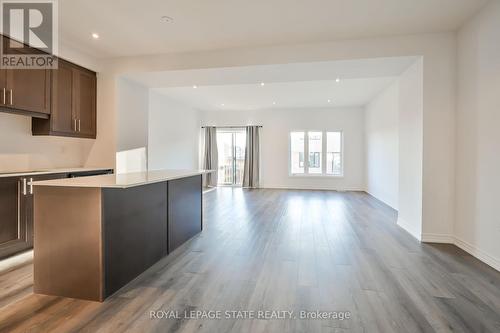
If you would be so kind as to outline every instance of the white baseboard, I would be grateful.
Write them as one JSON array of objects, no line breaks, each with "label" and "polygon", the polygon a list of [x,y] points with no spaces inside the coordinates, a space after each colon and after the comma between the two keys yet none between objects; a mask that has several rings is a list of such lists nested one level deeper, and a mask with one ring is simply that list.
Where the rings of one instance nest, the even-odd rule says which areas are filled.
[{"label": "white baseboard", "polygon": [[33,250],[29,250],[29,251],[24,252],[5,259],[0,260],[0,273],[6,271],[12,270],[16,267],[21,266],[25,264],[33,261]]},{"label": "white baseboard", "polygon": [[450,244],[454,244],[455,238],[451,235],[443,234],[423,233],[422,236],[422,242],[431,243],[439,243]]},{"label": "white baseboard", "polygon": [[299,186],[292,186],[272,185],[263,185],[258,188],[263,189],[269,189],[290,190],[305,190],[324,191],[328,191],[349,192],[365,192],[365,189],[361,188],[338,188],[334,187],[330,188],[323,188],[315,187],[303,186],[297,187]]},{"label": "white baseboard", "polygon": [[500,260],[494,257],[472,245],[456,237],[455,236],[455,240],[454,244],[458,247],[465,251],[486,264],[490,266],[500,272]]},{"label": "white baseboard", "polygon": [[397,221],[397,225],[399,226],[415,238],[419,241],[421,241],[422,235],[418,230],[414,230],[411,225],[406,221],[403,219],[399,217]]},{"label": "white baseboard", "polygon": [[437,243],[452,244],[458,247],[474,257],[498,271],[500,271],[500,260],[479,249],[473,245],[458,238],[451,235],[426,233],[428,234],[422,234],[422,242],[427,243]]}]

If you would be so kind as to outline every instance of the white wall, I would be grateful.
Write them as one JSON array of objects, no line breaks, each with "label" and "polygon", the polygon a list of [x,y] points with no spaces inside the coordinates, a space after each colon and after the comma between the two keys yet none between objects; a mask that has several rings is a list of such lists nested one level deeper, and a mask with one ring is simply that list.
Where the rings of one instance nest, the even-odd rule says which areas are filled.
[{"label": "white wall", "polygon": [[[32,136],[31,131],[31,117],[4,113],[0,112],[0,172],[19,171],[24,171],[50,168],[90,166],[95,166],[96,161],[88,161],[87,159],[94,144],[94,140],[88,139],[69,138],[49,136]],[[96,71],[99,69],[99,62],[91,56],[85,54],[63,44],[59,46],[59,55],[68,60]]]},{"label": "white wall", "polygon": [[423,56],[423,84],[424,112],[423,127],[424,134],[423,197],[423,231],[429,233],[452,235],[454,216],[455,156],[454,146],[455,112],[456,35],[452,33],[437,33],[378,38],[276,46],[147,56],[117,58],[105,60],[98,82],[98,138],[89,155],[87,163],[103,165],[114,164],[114,155],[116,150],[115,129],[114,123],[116,116],[116,78],[123,73],[237,66],[324,61],[400,56]]},{"label": "white wall", "polygon": [[47,168],[72,167],[82,166],[85,162],[85,157],[88,155],[94,140],[46,136],[32,136],[31,131],[31,117],[4,113],[0,113],[0,131],[1,135],[0,146],[0,172],[37,170]]},{"label": "white wall", "polygon": [[423,228],[423,160],[424,157],[423,146],[423,62],[421,58],[413,65],[403,73],[399,79],[399,182],[399,205],[398,224],[419,240],[422,238]]},{"label": "white wall", "polygon": [[116,162],[115,173],[118,174],[131,173],[140,172],[144,172],[148,170],[147,163],[147,147],[142,147],[133,149],[120,151],[116,153]]},{"label": "white wall", "polygon": [[198,161],[200,123],[198,111],[172,100],[157,92],[151,89],[150,94],[149,125],[149,130],[148,165],[150,170],[161,169],[198,169]]},{"label": "white wall", "polygon": [[117,125],[117,151],[121,151],[139,148],[148,146],[148,123],[149,101],[149,88],[143,86],[137,83],[126,79],[120,78],[117,83],[117,100],[118,104]]},{"label": "white wall", "polygon": [[365,122],[366,136],[366,184],[367,192],[398,211],[399,193],[399,86],[399,80],[395,80],[395,82],[385,89],[366,106],[366,118]]},{"label": "white wall", "polygon": [[198,153],[200,125],[198,112],[172,100],[157,92],[128,79],[120,78],[117,82],[117,129],[116,146],[117,151],[127,151],[143,147],[147,147],[147,168],[151,170],[166,169],[189,169],[198,168]]},{"label": "white wall", "polygon": [[102,67],[101,68],[101,63],[98,59],[93,57],[91,54],[87,54],[86,51],[80,48],[76,48],[72,45],[69,45],[68,43],[60,41],[58,47],[58,56],[63,59],[67,60],[81,66],[97,72],[101,71]]},{"label": "white wall", "polygon": [[[202,125],[229,126],[262,125],[261,134],[261,187],[270,188],[330,189],[341,190],[364,190],[365,186],[364,177],[364,108],[333,108],[331,109],[286,109],[247,111],[208,111],[202,112]],[[344,132],[344,177],[340,178],[330,177],[311,177],[289,176],[288,164],[289,152],[289,133],[294,130],[327,130]]]},{"label": "white wall", "polygon": [[423,62],[421,58],[411,66],[390,86],[383,91],[366,106],[367,172],[367,191],[372,195],[398,210],[398,224],[416,238],[422,240],[423,228],[423,95]]},{"label": "white wall", "polygon": [[455,243],[480,258],[500,271],[500,220],[498,212],[498,202],[500,183],[500,47],[499,39],[500,33],[500,1],[492,1],[482,11],[459,31],[458,38],[458,95],[456,128],[457,132],[456,161],[457,168],[456,181],[456,208]]}]

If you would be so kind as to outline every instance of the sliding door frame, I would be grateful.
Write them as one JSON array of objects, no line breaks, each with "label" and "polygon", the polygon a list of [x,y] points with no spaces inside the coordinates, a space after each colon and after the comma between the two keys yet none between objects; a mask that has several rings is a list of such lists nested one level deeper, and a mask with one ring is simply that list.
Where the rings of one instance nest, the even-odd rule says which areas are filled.
[{"label": "sliding door frame", "polygon": [[[246,135],[245,127],[223,127],[221,128],[217,128],[217,133],[231,133],[232,157],[232,183],[221,183],[221,177],[219,177],[218,186],[241,187],[243,183],[236,183],[237,175],[237,151],[236,136],[238,133],[242,133]],[[220,155],[220,149],[219,152]]]}]

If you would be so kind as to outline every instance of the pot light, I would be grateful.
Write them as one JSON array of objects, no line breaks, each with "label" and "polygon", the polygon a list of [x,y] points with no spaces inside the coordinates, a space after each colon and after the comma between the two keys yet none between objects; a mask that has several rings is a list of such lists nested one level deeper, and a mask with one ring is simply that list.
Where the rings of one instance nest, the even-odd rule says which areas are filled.
[{"label": "pot light", "polygon": [[276,102],[274,101],[271,103],[274,105],[276,105]]},{"label": "pot light", "polygon": [[220,105],[223,107],[226,105],[223,103]]},{"label": "pot light", "polygon": [[335,81],[337,83],[341,82],[340,81],[340,79],[338,76]]},{"label": "pot light", "polygon": [[197,85],[193,85],[193,89],[197,89]]},{"label": "pot light", "polygon": [[165,23],[169,23],[173,22],[173,18],[169,16],[165,16],[167,15],[163,16],[160,19],[161,22]]},{"label": "pot light", "polygon": [[260,85],[263,86],[266,84],[263,82],[261,82]]},{"label": "pot light", "polygon": [[99,37],[99,34],[95,33],[92,33],[92,38],[95,39],[99,39],[100,35]]},{"label": "pot light", "polygon": [[331,100],[329,99],[326,101],[329,103],[331,103]]}]

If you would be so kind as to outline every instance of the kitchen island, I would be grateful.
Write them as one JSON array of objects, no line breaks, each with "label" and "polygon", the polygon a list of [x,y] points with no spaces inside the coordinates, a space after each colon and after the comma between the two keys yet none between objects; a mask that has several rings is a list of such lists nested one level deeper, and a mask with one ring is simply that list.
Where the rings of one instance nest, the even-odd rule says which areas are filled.
[{"label": "kitchen island", "polygon": [[102,301],[124,286],[162,258],[202,230],[202,175],[208,172],[204,170],[162,170],[146,172],[33,182],[34,190],[34,289],[35,293],[98,301]]}]

